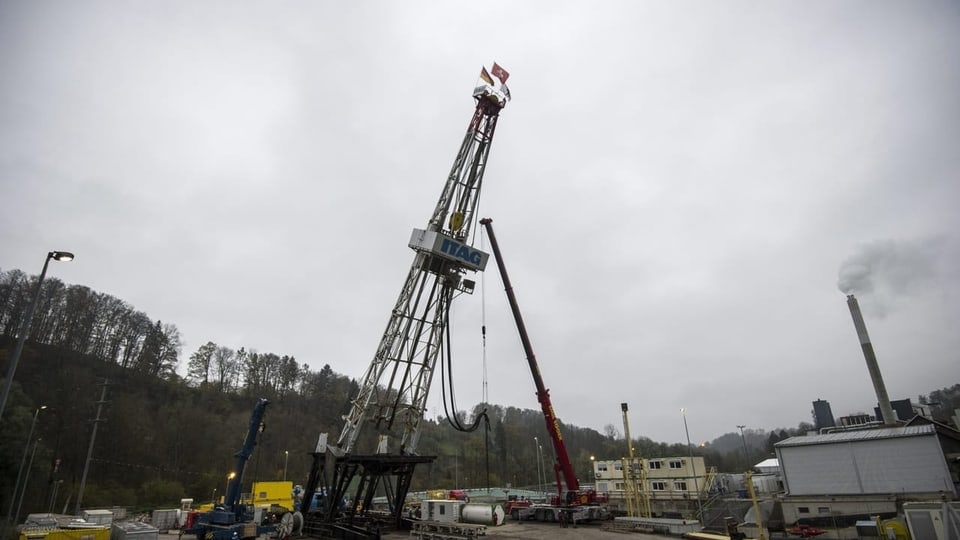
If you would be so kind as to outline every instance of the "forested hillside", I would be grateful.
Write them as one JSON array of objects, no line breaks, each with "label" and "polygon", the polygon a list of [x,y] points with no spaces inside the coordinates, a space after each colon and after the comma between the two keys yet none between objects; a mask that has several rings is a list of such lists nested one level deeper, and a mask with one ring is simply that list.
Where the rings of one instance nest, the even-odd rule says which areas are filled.
[{"label": "forested hillside", "polygon": [[[265,430],[247,467],[246,481],[288,479],[304,484],[310,463],[307,453],[313,449],[320,431],[337,437],[357,383],[325,366],[317,373],[291,357],[206,343],[183,359],[177,326],[154,321],[125,302],[82,286],[66,286],[54,278],[45,281],[0,427],[0,507],[7,508],[17,475],[26,459],[23,512],[74,510],[98,409],[101,413],[83,495],[83,508],[117,505],[135,508],[171,507],[187,496],[202,502],[221,494],[246,432],[252,407],[259,398],[269,398]],[[550,448],[542,412],[498,405],[481,405],[459,414],[466,423],[486,407],[490,426],[467,435],[456,431],[441,417],[425,422],[419,446],[420,454],[438,456],[433,464],[417,469],[411,489],[499,486],[534,486],[538,482],[536,437],[545,449],[549,475]],[[803,421],[797,428],[727,434],[707,445],[691,450],[722,472],[741,471],[769,455],[775,442],[809,428]],[[591,482],[591,458],[614,459],[627,453],[619,428],[609,425],[603,431],[560,424],[568,450],[581,481]],[[15,270],[0,273],[0,370],[6,374],[18,324],[26,310],[36,279]],[[632,442],[642,457],[685,456],[691,449],[640,438]],[[933,404],[939,419],[960,404],[960,384],[919,398]],[[184,361],[187,375],[181,379],[175,367]]]}]

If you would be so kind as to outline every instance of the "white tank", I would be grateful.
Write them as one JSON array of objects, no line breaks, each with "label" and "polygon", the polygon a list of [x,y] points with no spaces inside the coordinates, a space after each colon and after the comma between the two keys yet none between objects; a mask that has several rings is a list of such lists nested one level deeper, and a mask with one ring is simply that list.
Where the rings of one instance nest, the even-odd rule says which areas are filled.
[{"label": "white tank", "polygon": [[461,522],[473,524],[478,524],[498,526],[504,523],[505,513],[502,506],[498,504],[480,504],[474,503],[463,505],[461,512]]}]

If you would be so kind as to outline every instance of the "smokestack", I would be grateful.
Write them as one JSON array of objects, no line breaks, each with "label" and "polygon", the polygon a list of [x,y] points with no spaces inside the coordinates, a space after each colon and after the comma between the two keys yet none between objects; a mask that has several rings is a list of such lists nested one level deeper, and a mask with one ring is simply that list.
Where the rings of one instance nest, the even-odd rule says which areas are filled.
[{"label": "smokestack", "polygon": [[859,305],[854,295],[847,295],[847,301],[864,355],[877,398],[884,425],[895,425],[896,418],[884,384],[873,348],[868,335]]}]

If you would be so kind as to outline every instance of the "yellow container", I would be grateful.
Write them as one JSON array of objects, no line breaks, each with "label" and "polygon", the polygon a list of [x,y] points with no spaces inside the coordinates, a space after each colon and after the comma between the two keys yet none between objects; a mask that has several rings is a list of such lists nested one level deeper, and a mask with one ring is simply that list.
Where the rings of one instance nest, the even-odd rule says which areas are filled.
[{"label": "yellow container", "polygon": [[110,529],[106,527],[101,528],[66,529],[55,529],[40,531],[24,531],[19,535],[20,540],[110,540]]},{"label": "yellow container", "polygon": [[290,481],[272,481],[268,482],[254,482],[252,492],[253,498],[252,503],[254,507],[269,508],[273,505],[279,506],[289,510],[293,510],[293,483]]}]

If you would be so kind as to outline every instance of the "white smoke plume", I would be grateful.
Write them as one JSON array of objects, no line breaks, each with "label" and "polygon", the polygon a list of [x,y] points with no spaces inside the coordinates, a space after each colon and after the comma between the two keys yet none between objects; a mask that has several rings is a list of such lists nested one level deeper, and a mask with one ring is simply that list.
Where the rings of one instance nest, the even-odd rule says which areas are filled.
[{"label": "white smoke plume", "polygon": [[846,294],[862,294],[879,292],[893,296],[900,296],[912,293],[924,288],[938,279],[939,271],[940,254],[946,243],[944,239],[930,238],[914,241],[879,240],[863,244],[841,264],[838,276],[838,288]]}]

